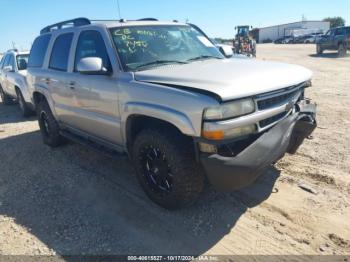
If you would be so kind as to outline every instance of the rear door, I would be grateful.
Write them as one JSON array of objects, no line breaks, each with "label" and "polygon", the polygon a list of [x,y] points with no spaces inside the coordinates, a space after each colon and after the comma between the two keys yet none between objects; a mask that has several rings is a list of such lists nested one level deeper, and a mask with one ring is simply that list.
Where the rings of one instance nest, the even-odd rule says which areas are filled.
[{"label": "rear door", "polygon": [[339,42],[343,40],[344,38],[345,33],[345,29],[343,28],[337,28],[335,31],[333,40],[332,44],[334,48],[338,48],[338,46]]},{"label": "rear door", "polygon": [[[118,103],[118,84],[117,80],[113,75],[113,68],[111,62],[111,55],[108,53],[106,45],[109,44],[107,35],[97,29],[93,30],[82,30],[77,41],[74,64],[73,71],[74,99],[73,104],[77,113],[77,120],[74,124],[81,130],[85,131],[94,136],[115,144],[120,144],[121,140],[120,117]],[[77,71],[77,65],[81,59],[87,57],[96,57],[101,58],[105,69],[108,74],[104,75],[99,74],[91,75],[82,74]]]},{"label": "rear door", "polygon": [[73,95],[70,83],[71,83],[72,73],[68,71],[69,61],[71,54],[71,48],[74,36],[73,31],[68,33],[63,33],[56,36],[53,40],[52,48],[50,53],[47,73],[45,79],[49,89],[53,102],[55,110],[58,120],[64,123],[69,124],[74,124],[75,120],[75,113],[72,107]]}]

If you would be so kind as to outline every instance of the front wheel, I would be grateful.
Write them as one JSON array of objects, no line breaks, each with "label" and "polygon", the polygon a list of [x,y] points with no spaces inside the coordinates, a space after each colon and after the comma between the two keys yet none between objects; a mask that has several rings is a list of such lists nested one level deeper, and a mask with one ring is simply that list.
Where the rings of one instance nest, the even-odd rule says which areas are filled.
[{"label": "front wheel", "polygon": [[323,53],[323,49],[322,49],[321,45],[317,44],[316,49],[317,54],[320,55]]},{"label": "front wheel", "polygon": [[33,112],[28,106],[20,90],[18,89],[16,89],[17,99],[19,106],[23,116],[26,117],[32,116]]},{"label": "front wheel", "polygon": [[191,205],[196,201],[203,189],[204,185],[204,177],[195,161],[193,150],[193,145],[185,138],[178,134],[173,134],[166,130],[162,132],[156,129],[149,129],[143,131],[137,136],[132,148],[132,158],[135,165],[138,179],[147,196],[153,201],[164,208],[172,210],[182,208]]},{"label": "front wheel", "polygon": [[37,112],[39,125],[43,140],[43,142],[47,145],[51,147],[57,147],[63,144],[64,140],[61,136],[59,132],[59,126],[53,115],[49,105],[47,101],[44,99],[38,104],[37,108]]}]

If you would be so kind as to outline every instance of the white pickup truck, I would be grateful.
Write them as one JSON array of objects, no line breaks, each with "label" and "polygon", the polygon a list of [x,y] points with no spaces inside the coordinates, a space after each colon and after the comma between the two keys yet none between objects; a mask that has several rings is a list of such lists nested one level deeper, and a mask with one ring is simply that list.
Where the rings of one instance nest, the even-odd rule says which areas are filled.
[{"label": "white pickup truck", "polygon": [[34,109],[34,105],[31,101],[29,92],[27,88],[26,76],[27,72],[27,65],[29,54],[30,53],[25,51],[21,52],[15,49],[13,49],[6,52],[2,58],[0,64],[0,94],[3,104],[10,104],[17,100],[20,107],[22,114],[26,117],[32,115]]}]

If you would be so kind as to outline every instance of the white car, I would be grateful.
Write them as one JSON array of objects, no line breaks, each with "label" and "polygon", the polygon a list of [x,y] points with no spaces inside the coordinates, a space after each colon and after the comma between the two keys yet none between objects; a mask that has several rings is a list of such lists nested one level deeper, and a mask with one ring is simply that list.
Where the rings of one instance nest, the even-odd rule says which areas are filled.
[{"label": "white car", "polygon": [[22,114],[26,117],[32,115],[34,110],[34,106],[31,102],[30,96],[27,87],[26,75],[27,73],[27,65],[29,54],[29,52],[20,52],[14,49],[6,52],[3,56],[0,63],[0,94],[3,104],[7,105],[17,101],[20,107]]}]

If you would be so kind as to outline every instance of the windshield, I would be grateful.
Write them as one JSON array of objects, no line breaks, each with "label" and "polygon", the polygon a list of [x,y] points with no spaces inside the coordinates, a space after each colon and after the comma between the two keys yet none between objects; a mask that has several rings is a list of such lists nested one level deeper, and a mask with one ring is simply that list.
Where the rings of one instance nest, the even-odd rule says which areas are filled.
[{"label": "windshield", "polygon": [[238,35],[241,36],[247,36],[249,33],[249,28],[245,27],[242,27],[238,28]]},{"label": "windshield", "polygon": [[135,26],[115,28],[111,29],[111,34],[121,61],[125,70],[132,71],[144,70],[161,65],[172,64],[182,64],[192,62],[196,60],[213,59],[220,59],[224,58],[214,45],[204,36],[190,26],[164,25],[157,25],[155,26]]},{"label": "windshield", "polygon": [[17,54],[16,59],[18,70],[25,70],[27,69],[27,65],[29,56],[29,54],[25,54],[21,55],[18,55]]}]

